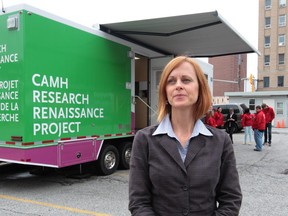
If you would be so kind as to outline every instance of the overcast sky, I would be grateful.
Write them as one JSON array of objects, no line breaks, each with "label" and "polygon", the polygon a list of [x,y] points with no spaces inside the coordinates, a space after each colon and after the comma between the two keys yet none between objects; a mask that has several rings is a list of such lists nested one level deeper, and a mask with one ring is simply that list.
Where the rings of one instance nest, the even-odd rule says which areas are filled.
[{"label": "overcast sky", "polygon": [[[220,15],[229,23],[253,46],[257,49],[258,47],[258,0],[147,0],[143,1],[127,0],[0,0],[3,2],[4,8],[15,5],[25,3],[75,22],[90,27],[96,23],[109,23],[145,19],[181,15],[213,11],[217,10]],[[250,73],[257,74],[257,54],[248,54],[248,62],[247,75],[249,76]]]}]

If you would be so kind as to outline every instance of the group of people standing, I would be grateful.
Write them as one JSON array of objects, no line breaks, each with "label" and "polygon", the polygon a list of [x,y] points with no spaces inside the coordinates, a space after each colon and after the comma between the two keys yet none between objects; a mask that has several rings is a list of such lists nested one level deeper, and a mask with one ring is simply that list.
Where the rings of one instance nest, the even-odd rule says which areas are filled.
[{"label": "group of people standing", "polygon": [[207,114],[206,113],[205,124],[206,124],[211,126],[215,128],[221,128],[219,129],[223,128],[224,124],[224,117],[222,113],[222,108],[220,107],[218,107],[216,111],[212,110],[209,110]]},{"label": "group of people standing", "polygon": [[[275,117],[275,113],[272,107],[269,107],[267,104],[263,103],[262,106],[258,105],[257,107],[256,105],[256,112],[255,114],[251,114],[249,108],[247,108],[242,116],[242,127],[243,125],[245,135],[244,136],[244,144],[251,144],[252,142],[252,130],[254,133],[255,146],[254,151],[261,151],[264,145],[269,145],[271,148],[272,134],[272,127],[271,123]],[[248,137],[250,142],[246,142]],[[263,140],[263,133],[264,135],[264,143]]]},{"label": "group of people standing", "polygon": [[[264,145],[269,145],[271,148],[272,136],[272,122],[275,117],[275,113],[272,107],[269,107],[267,104],[263,103],[262,106],[258,105],[257,107],[256,105],[256,113],[252,115],[252,128],[254,132],[254,138],[256,145],[254,151],[262,151],[262,149]],[[244,126],[245,134],[246,136],[246,129]],[[263,133],[264,135],[264,143],[263,140]],[[245,139],[245,144],[246,140],[247,139],[243,138]]]},{"label": "group of people standing", "polygon": [[[224,126],[224,117],[222,113],[222,108],[218,106],[216,110],[209,110],[205,118],[205,124],[212,126],[212,127],[222,129]],[[234,112],[234,110],[235,109],[231,108],[229,109],[229,113],[226,118],[227,125],[227,131],[229,135],[232,142],[233,144],[233,133],[235,132],[236,128],[234,124],[237,122],[237,116]]]},{"label": "group of people standing", "polygon": [[[244,129],[244,144],[252,144],[253,130],[254,132],[254,140],[256,144],[254,151],[262,151],[263,145],[267,145],[271,146],[272,131],[272,127],[271,123],[275,117],[275,114],[273,108],[268,106],[267,104],[263,103],[262,106],[258,105],[254,114],[250,112],[249,108],[246,109],[241,117],[241,122]],[[205,121],[206,124],[216,128],[223,128],[224,124],[224,118],[221,107],[218,107],[217,110],[212,110],[208,112]],[[234,112],[233,108],[229,108],[229,113],[226,118],[227,123],[226,128],[232,142],[233,144],[233,135],[236,131],[235,122],[237,122],[237,116]],[[263,137],[264,133],[264,142],[262,141]]]}]

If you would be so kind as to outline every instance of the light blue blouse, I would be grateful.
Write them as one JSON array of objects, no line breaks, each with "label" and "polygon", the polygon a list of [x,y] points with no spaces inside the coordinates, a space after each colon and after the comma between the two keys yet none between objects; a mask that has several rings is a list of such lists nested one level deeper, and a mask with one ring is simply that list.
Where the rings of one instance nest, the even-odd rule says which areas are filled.
[{"label": "light blue blouse", "polygon": [[184,162],[187,154],[190,139],[199,135],[200,134],[202,134],[206,136],[213,136],[213,134],[209,131],[201,120],[197,120],[195,124],[194,129],[189,139],[185,144],[183,148],[179,140],[175,134],[173,130],[172,125],[170,120],[169,115],[166,115],[159,125],[155,131],[152,135],[167,134],[169,137],[174,138],[178,141],[177,143],[177,147],[183,162]]}]

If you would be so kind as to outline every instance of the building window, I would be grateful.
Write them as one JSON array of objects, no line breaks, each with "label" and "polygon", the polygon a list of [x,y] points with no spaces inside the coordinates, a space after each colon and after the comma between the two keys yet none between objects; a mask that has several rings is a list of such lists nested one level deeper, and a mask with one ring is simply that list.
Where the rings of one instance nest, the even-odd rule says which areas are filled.
[{"label": "building window", "polygon": [[277,83],[278,87],[284,87],[284,76],[278,76],[277,79]]},{"label": "building window", "polygon": [[281,65],[285,64],[285,55],[283,54],[279,54],[278,57],[279,63],[278,61],[279,65]]},{"label": "building window", "polygon": [[268,88],[269,86],[270,78],[268,77],[263,77],[263,86],[264,88]]},{"label": "building window", "polygon": [[280,15],[279,18],[279,26],[281,27],[282,26],[286,26],[286,15]]},{"label": "building window", "polygon": [[249,99],[249,109],[251,110],[255,110],[255,99]]},{"label": "building window", "polygon": [[285,34],[280,34],[278,38],[278,45],[280,46],[284,46],[285,44]]},{"label": "building window", "polygon": [[264,58],[264,64],[265,66],[269,66],[270,64],[270,55],[265,55]]},{"label": "building window", "polygon": [[264,47],[266,48],[270,47],[270,36],[265,36],[264,41],[265,39]]},{"label": "building window", "polygon": [[286,0],[279,0],[279,7],[286,7]]},{"label": "building window", "polygon": [[265,29],[270,28],[271,28],[271,17],[265,17]]},{"label": "building window", "polygon": [[266,10],[271,9],[271,0],[265,0],[265,8]]},{"label": "building window", "polygon": [[277,102],[276,105],[276,113],[282,115],[283,115],[284,111],[284,103],[282,102]]}]

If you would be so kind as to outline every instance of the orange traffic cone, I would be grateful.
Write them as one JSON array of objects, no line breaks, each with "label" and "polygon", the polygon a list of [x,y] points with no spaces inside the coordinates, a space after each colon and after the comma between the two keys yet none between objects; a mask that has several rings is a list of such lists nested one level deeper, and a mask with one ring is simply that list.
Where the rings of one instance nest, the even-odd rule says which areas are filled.
[{"label": "orange traffic cone", "polygon": [[285,128],[284,118],[282,121],[281,128]]},{"label": "orange traffic cone", "polygon": [[280,121],[277,121],[277,123],[276,128],[280,128]]}]

